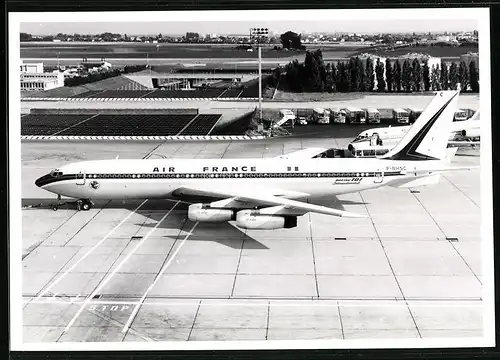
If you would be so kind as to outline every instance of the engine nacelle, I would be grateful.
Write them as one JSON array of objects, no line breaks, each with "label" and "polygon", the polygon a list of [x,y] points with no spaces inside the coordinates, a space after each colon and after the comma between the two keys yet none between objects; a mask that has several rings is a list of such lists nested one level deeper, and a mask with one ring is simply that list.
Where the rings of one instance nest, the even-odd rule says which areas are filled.
[{"label": "engine nacelle", "polygon": [[211,208],[207,205],[199,203],[200,204],[194,204],[189,206],[188,211],[188,217],[190,221],[197,222],[223,222],[227,221],[234,220],[234,211],[230,209]]},{"label": "engine nacelle", "polygon": [[259,210],[243,210],[236,213],[236,225],[241,228],[245,229],[264,230],[268,230],[284,228],[293,228],[297,226],[297,216],[280,216],[266,215],[260,214]]}]

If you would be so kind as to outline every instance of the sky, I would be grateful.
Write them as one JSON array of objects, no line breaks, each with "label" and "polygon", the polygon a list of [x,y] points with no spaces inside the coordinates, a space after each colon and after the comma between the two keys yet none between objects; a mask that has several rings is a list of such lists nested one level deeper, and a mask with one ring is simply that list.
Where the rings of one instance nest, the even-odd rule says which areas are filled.
[{"label": "sky", "polygon": [[105,32],[133,35],[147,35],[160,33],[164,35],[183,35],[187,32],[197,32],[201,34],[248,34],[251,27],[267,27],[270,31],[280,34],[286,31],[291,30],[299,33],[304,32],[324,32],[381,33],[418,32],[471,31],[478,29],[477,19],[440,19],[439,21],[426,19],[386,19],[382,21],[364,20],[358,21],[354,20],[342,21],[337,20],[325,21],[236,21],[194,21],[133,22],[71,22],[21,23],[20,31],[36,35],[54,35],[58,33],[75,34],[97,34]]}]

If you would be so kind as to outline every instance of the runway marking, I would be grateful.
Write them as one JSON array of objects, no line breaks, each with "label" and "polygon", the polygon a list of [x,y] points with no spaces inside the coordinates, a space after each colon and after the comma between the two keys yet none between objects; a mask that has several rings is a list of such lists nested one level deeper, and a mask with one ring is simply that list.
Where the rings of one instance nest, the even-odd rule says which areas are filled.
[{"label": "runway marking", "polygon": [[73,125],[63,129],[55,133],[50,135],[51,136],[56,136],[65,131],[77,126],[94,118],[98,116],[100,114],[96,114],[77,123]]},{"label": "runway marking", "polygon": [[99,284],[99,285],[86,299],[78,311],[62,332],[67,332],[91,300],[113,277],[118,271],[133,254],[149,237],[157,228],[170,214],[175,208],[178,204],[178,201],[158,222],[134,248],[131,252],[129,252],[126,256],[105,280]]},{"label": "runway marking", "polygon": [[[221,301],[215,301],[211,299],[194,299],[190,301],[170,301],[153,302],[123,301],[102,300],[90,301],[91,306],[100,305],[109,305],[120,306],[125,305],[134,306],[138,305],[145,306],[196,306],[201,300],[202,306],[211,307],[219,306],[224,307],[256,307],[267,306],[269,300],[272,306],[279,307],[333,307],[337,306],[346,307],[405,307],[410,306],[423,308],[427,307],[432,308],[483,308],[482,300],[478,299],[440,300],[407,300],[408,304],[401,301],[386,302],[384,299],[380,303],[375,300],[288,300],[274,300],[262,299],[239,302],[233,300]],[[79,301],[67,301],[59,299],[52,300],[49,298],[40,302],[40,304],[69,305],[68,304],[78,305],[86,302],[83,298]],[[26,299],[22,302],[28,304],[30,301]]]},{"label": "runway marking", "polygon": [[176,256],[185,243],[188,238],[193,232],[196,227],[199,223],[197,221],[184,238],[167,262],[162,268],[158,274],[155,278],[153,282],[148,288],[141,298],[139,302],[135,307],[133,311],[125,325],[122,330],[122,332],[126,332],[130,326],[136,315],[141,305],[144,301],[148,294],[156,284],[161,277],[165,270],[169,267],[173,260]]},{"label": "runway marking", "polygon": [[146,199],[135,209],[131,212],[104,237],[96,244],[76,262],[68,269],[56,280],[44,290],[36,297],[37,301],[47,293],[56,285],[70,272],[81,262],[86,258],[99,246],[110,236],[134,214],[138,211],[138,209],[142,207],[148,200]]},{"label": "runway marking", "polygon": [[469,196],[461,189],[447,177],[444,174],[443,177],[444,178],[454,187],[461,193],[471,202],[477,207],[480,208],[480,205],[478,204]]}]

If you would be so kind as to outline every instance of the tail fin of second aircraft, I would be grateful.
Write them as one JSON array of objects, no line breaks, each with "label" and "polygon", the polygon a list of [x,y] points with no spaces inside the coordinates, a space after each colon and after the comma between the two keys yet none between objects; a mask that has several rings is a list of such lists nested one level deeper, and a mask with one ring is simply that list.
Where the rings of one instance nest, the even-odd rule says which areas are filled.
[{"label": "tail fin of second aircraft", "polygon": [[451,126],[458,103],[459,91],[439,91],[431,102],[418,118],[415,123],[396,146],[383,156],[382,159],[401,160],[441,160],[445,159],[447,154],[446,150]]}]

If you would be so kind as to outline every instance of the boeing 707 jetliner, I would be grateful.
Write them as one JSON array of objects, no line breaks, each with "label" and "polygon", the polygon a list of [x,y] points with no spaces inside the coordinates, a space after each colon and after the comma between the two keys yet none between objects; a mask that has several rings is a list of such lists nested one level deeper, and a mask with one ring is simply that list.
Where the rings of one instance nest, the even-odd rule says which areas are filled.
[{"label": "boeing 707 jetliner", "polygon": [[[381,158],[366,159],[346,158],[312,158],[313,153],[306,149],[283,156],[260,159],[146,159],[132,160],[122,159],[78,162],[63,166],[36,180],[36,185],[55,194],[78,199],[82,210],[90,210],[93,199],[176,199],[190,202],[188,216],[190,220],[201,222],[216,222],[235,221],[238,227],[246,229],[267,229],[292,228],[297,225],[297,217],[310,212],[345,217],[362,217],[366,216],[305,202],[329,195],[352,193],[384,186],[411,187],[434,183],[441,172],[471,168],[467,167],[450,167],[447,157],[447,143],[451,125],[458,100],[458,91],[442,91],[437,94],[416,122],[397,145]],[[202,198],[204,201],[192,202],[193,198]]]}]

